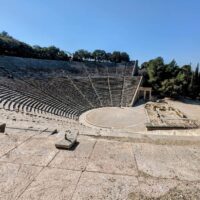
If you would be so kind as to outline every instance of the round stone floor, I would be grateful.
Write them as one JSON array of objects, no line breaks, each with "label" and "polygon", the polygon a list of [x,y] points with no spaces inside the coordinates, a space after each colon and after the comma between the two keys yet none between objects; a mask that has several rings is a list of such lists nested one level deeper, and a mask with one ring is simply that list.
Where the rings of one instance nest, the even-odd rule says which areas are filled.
[{"label": "round stone floor", "polygon": [[139,110],[134,108],[128,107],[121,108],[117,107],[104,107],[102,108],[94,109],[86,112],[86,113],[83,114],[84,116],[85,121],[89,124],[97,127],[106,128],[115,128],[119,129],[128,128],[132,127],[137,126],[140,124],[144,124],[144,114],[137,111]]}]

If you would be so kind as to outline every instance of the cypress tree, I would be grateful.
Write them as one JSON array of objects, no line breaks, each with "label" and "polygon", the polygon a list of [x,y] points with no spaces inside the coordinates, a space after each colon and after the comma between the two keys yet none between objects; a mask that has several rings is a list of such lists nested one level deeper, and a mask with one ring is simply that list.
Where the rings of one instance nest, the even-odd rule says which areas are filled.
[{"label": "cypress tree", "polygon": [[188,90],[191,97],[194,97],[194,73],[193,71],[191,79]]},{"label": "cypress tree", "polygon": [[194,79],[194,90],[193,93],[194,91],[194,96],[195,98],[198,97],[199,93],[199,64],[197,64],[197,66],[195,70]]}]

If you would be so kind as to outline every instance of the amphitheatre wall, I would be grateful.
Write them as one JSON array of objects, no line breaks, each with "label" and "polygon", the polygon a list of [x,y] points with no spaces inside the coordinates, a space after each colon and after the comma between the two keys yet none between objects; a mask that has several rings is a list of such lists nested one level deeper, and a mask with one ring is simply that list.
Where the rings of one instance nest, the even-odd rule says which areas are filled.
[{"label": "amphitheatre wall", "polygon": [[0,66],[2,67],[6,67],[7,69],[14,70],[17,68],[22,69],[27,69],[39,72],[45,72],[49,70],[52,71],[56,71],[61,69],[69,71],[75,73],[80,73],[83,67],[88,69],[91,68],[107,68],[105,67],[114,68],[118,68],[122,67],[122,68],[126,65],[130,66],[130,67],[134,65],[134,61],[129,63],[130,64],[118,63],[101,62],[87,61],[82,62],[70,61],[48,60],[43,59],[25,58],[19,57],[5,56],[0,56]]}]

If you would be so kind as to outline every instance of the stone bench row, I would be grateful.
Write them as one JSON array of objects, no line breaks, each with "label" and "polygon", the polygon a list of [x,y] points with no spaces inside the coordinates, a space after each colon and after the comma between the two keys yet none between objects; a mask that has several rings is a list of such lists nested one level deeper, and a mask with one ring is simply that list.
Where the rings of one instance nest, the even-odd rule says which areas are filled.
[{"label": "stone bench row", "polygon": [[91,79],[97,92],[100,99],[102,103],[102,105],[106,107],[107,106],[112,106],[111,104],[111,100],[109,88],[108,83],[108,77],[100,78],[96,78],[92,77]]},{"label": "stone bench row", "polygon": [[70,106],[73,108],[77,108],[81,110],[83,109],[85,110],[90,108],[90,104],[89,106],[87,101],[85,101],[85,100],[74,87],[71,83],[72,82],[63,83],[61,80],[60,82],[52,80],[33,80],[35,81],[31,81],[42,91],[46,91],[48,94],[52,94],[55,98],[59,98],[59,100],[61,100],[67,105],[65,106]]},{"label": "stone bench row", "polygon": [[[5,100],[4,105],[5,106],[9,102],[15,102],[15,104],[22,101],[23,105],[22,109],[26,108],[24,107],[29,107],[32,109],[31,110],[35,108],[41,110],[45,110],[46,112],[50,112],[56,114],[56,115],[60,115],[72,118],[74,116],[72,115],[78,116],[83,112],[87,110],[88,110],[88,108],[84,108],[84,106],[80,107],[76,106],[73,101],[69,102],[63,101],[65,100],[58,99],[41,92],[42,91],[37,92],[35,88],[28,88],[28,87],[23,85],[23,84],[19,85],[19,83],[11,84],[12,82],[11,80],[8,84],[3,83],[4,87],[1,94],[1,100]],[[7,90],[9,90],[8,95],[5,96],[3,92],[7,92]],[[12,105],[11,103],[8,105]],[[28,112],[28,108],[27,109]]]},{"label": "stone bench row", "polygon": [[0,92],[1,90],[0,101],[1,104],[4,109],[13,110],[25,112],[40,113],[50,113],[56,115],[70,118],[75,119],[81,114],[76,111],[62,105],[63,104],[57,104],[55,107],[55,104],[48,101],[42,101],[42,100],[30,95],[31,94],[24,95],[18,92],[4,88],[1,87]]},{"label": "stone bench row", "polygon": [[112,78],[114,77],[109,77],[110,91],[111,89],[112,99],[112,105],[116,107],[122,106],[121,105],[121,101],[123,88],[124,78],[122,77]]},{"label": "stone bench row", "polygon": [[136,89],[139,83],[139,79],[136,77],[132,78],[128,77],[125,77],[124,84],[123,95],[122,100],[123,98],[122,102],[122,106],[129,106],[131,104],[134,94],[136,91]]},{"label": "stone bench row", "polygon": [[90,80],[87,76],[86,78],[82,78],[76,79],[78,78],[73,79],[74,84],[80,89],[85,97],[91,102],[94,107],[100,107],[100,102],[97,94],[96,93],[95,89],[94,89]]}]

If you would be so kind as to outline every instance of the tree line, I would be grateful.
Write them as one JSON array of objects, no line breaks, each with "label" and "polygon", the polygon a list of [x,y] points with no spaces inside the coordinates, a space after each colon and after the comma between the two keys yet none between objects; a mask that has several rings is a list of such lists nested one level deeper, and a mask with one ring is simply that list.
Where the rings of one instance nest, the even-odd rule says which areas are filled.
[{"label": "tree line", "polygon": [[188,65],[178,66],[175,60],[172,60],[172,61],[168,63],[164,63],[163,57],[159,57],[143,63],[140,67],[138,73],[143,76],[143,85],[146,86],[152,87],[154,94],[163,97],[170,97],[177,98],[181,96],[184,97],[190,97],[194,99],[200,99],[200,79],[199,64],[197,64],[196,69],[192,70],[191,64]]},{"label": "tree line", "polygon": [[131,61],[129,55],[125,52],[115,51],[111,53],[98,49],[91,52],[88,51],[83,49],[75,51],[72,55],[71,53],[61,50],[54,46],[45,47],[41,47],[38,45],[30,46],[32,45],[27,44],[16,39],[9,35],[7,32],[4,31],[0,33],[0,55],[23,57],[34,58],[43,59],[62,60],[67,61],[71,60],[76,61],[81,61],[79,62],[91,60],[92,61],[105,62],[105,61],[118,63],[123,62],[127,62]]},{"label": "tree line", "polygon": [[14,38],[7,33],[8,32],[2,31],[4,32],[0,33],[0,55],[14,56],[21,57],[33,58],[44,59],[63,60],[69,60],[69,57],[67,53],[54,46],[46,47],[41,47],[37,45],[33,46],[31,46]]},{"label": "tree line", "polygon": [[104,61],[115,62],[115,63],[128,62],[130,61],[130,59],[129,55],[125,52],[115,51],[111,53],[103,50],[98,49],[92,52],[87,51],[87,50],[82,49],[77,51],[76,51],[73,56],[73,59],[76,61],[92,60],[100,62]]}]

